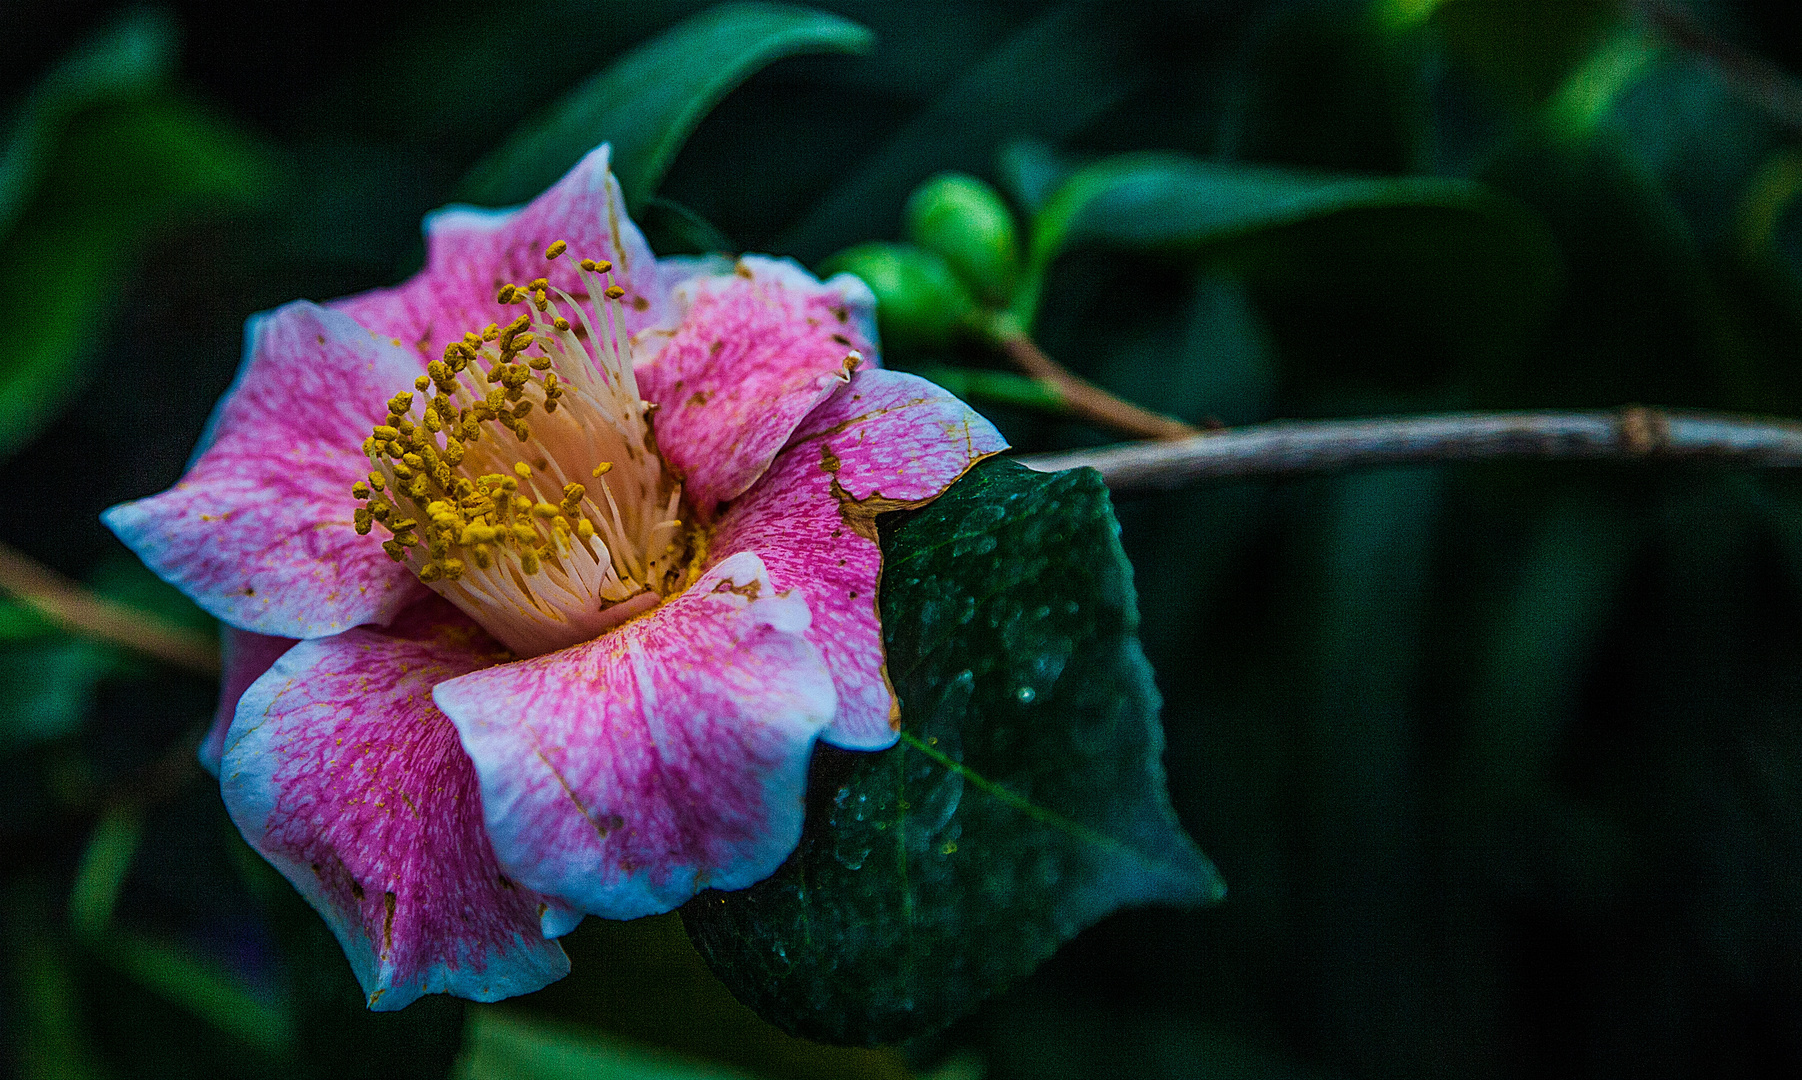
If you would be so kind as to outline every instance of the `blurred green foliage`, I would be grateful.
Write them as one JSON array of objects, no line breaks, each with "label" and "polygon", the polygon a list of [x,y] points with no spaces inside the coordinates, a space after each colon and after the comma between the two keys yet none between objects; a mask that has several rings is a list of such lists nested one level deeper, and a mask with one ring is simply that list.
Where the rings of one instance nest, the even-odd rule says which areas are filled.
[{"label": "blurred green foliage", "polygon": [[[0,290],[13,331],[0,348],[0,436],[13,486],[1,538],[64,572],[177,619],[194,617],[107,570],[120,555],[95,512],[173,482],[237,362],[243,316],[299,296],[322,299],[394,280],[417,255],[419,215],[455,197],[523,198],[598,137],[650,132],[621,166],[658,250],[771,250],[809,263],[870,242],[923,244],[991,311],[1013,309],[1050,354],[1126,398],[1198,423],[1437,410],[1659,405],[1802,414],[1802,180],[1795,129],[1709,60],[1671,46],[1628,5],[1598,0],[1336,0],[816,2],[822,14],[766,5],[544,3],[531,13],[456,0],[385,7],[44,4],[0,8],[0,38],[19,45],[0,82],[9,120],[0,159]],[[328,931],[236,837],[189,750],[213,707],[209,682],[57,631],[19,607],[0,607],[4,908],[0,912],[0,1049],[19,1076],[502,1075],[1023,1076],[1787,1076],[1802,1058],[1802,489],[1788,476],[1642,464],[1413,468],[1283,481],[1239,481],[1115,499],[1163,710],[1171,801],[1233,890],[1220,906],[1111,915],[968,1018],[897,1053],[829,1049],[781,1034],[731,998],[671,919],[585,926],[569,940],[575,975],[503,1010],[428,999],[396,1015],[368,1015]],[[999,362],[980,338],[893,333],[885,359],[973,395],[1023,450],[1105,441]],[[908,197],[946,172],[1003,190],[1023,260],[1017,283],[954,252],[1001,220],[947,238]],[[1683,5],[1716,40],[1799,72],[1802,18],[1783,0],[1696,0]],[[690,62],[683,79],[642,80],[657,56]]]}]

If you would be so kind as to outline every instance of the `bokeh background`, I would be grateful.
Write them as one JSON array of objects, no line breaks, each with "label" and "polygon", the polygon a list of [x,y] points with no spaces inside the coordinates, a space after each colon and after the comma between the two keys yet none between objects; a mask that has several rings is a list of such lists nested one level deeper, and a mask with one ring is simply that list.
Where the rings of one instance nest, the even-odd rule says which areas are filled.
[{"label": "bokeh background", "polygon": [[[734,1001],[699,962],[675,918],[583,926],[568,942],[576,973],[543,992],[493,1009],[429,998],[396,1015],[371,1016],[325,927],[239,839],[192,754],[217,690],[205,676],[58,630],[20,603],[0,605],[0,1066],[25,1077],[497,1076],[1046,1077],[1787,1077],[1802,1072],[1802,495],[1794,477],[1723,468],[1542,463],[1398,468],[1116,495],[1164,707],[1172,801],[1231,889],[1219,906],[1115,914],[963,1022],[897,1049],[828,1049],[781,1034]],[[1463,177],[1499,192],[1494,221],[1396,202],[1317,228],[1226,248],[1183,243],[1181,204],[1139,229],[1100,230],[1054,267],[1035,331],[1046,351],[1119,394],[1201,424],[1466,409],[1609,408],[1634,403],[1795,416],[1802,392],[1802,9],[1789,0],[1344,0],[815,2],[875,31],[870,53],[781,59],[723,99],[680,151],[645,224],[659,253],[719,248],[789,254],[811,265],[858,241],[899,237],[907,193],[946,168],[989,178],[1028,216],[1071,167],[1132,150],[1384,178]],[[709,5],[685,2],[121,4],[48,0],[0,6],[0,313],[1,541],[98,592],[204,633],[209,621],[144,572],[96,521],[101,509],[173,483],[239,358],[244,317],[298,297],[322,300],[397,280],[418,264],[420,216],[452,199],[475,163],[621,53]],[[1113,436],[982,388],[998,356],[965,346],[890,351],[889,361],[954,381],[1028,451],[1100,444]]]}]

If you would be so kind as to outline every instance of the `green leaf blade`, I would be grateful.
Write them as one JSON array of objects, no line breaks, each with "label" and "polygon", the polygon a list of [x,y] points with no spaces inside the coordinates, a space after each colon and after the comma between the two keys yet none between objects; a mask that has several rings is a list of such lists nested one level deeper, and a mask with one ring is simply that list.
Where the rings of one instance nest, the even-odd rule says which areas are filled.
[{"label": "green leaf blade", "polygon": [[1136,601],[1105,488],[1090,470],[1046,476],[1007,462],[989,462],[928,507],[886,526],[882,607],[890,673],[904,710],[902,742],[879,754],[818,753],[806,832],[797,853],[772,879],[739,893],[705,893],[683,911],[700,952],[740,998],[783,1028],[818,1040],[865,1044],[900,1040],[944,1025],[1027,973],[1076,933],[1121,906],[1157,902],[1200,903],[1223,895],[1218,874],[1177,824],[1165,792],[1158,694],[1136,636]]},{"label": "green leaf blade", "polygon": [[719,101],[756,72],[778,60],[798,55],[823,53],[864,54],[874,47],[874,35],[860,24],[819,10],[772,3],[730,3],[701,13],[631,51],[569,93],[550,113],[525,127],[470,171],[459,191],[459,198],[484,205],[510,205],[525,201],[551,185],[585,153],[602,142],[613,143],[612,167],[634,211],[653,195],[686,138]]},{"label": "green leaf blade", "polygon": [[1169,153],[1131,153],[1104,159],[1076,171],[1046,200],[1034,219],[1027,272],[1013,312],[1023,325],[1031,325],[1050,266],[1063,252],[1083,243],[1175,254],[1228,266],[1251,280],[1321,294],[1353,294],[1381,302],[1386,308],[1439,322],[1474,342],[1514,336],[1544,319],[1562,276],[1562,260],[1547,227],[1530,209],[1507,196],[1472,181],[1424,176],[1365,176],[1315,173],[1210,161]]}]

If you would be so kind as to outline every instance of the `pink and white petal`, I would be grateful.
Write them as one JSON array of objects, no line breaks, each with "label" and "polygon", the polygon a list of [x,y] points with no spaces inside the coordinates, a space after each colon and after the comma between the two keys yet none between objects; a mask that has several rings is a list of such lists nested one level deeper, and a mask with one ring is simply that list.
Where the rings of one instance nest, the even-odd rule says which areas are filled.
[{"label": "pink and white petal", "polygon": [[[584,257],[613,262],[615,281],[627,291],[619,306],[628,333],[669,321],[669,299],[646,241],[627,215],[621,190],[609,169],[609,146],[603,145],[590,153],[556,184],[523,207],[498,212],[453,205],[426,218],[427,252],[426,268],[405,283],[339,300],[332,305],[373,329],[401,340],[427,360],[438,359],[445,345],[492,322],[507,323],[519,312],[496,301],[498,286],[509,282],[522,285],[541,276],[581,301],[587,297],[575,265]],[[546,261],[545,250],[558,239],[568,242],[569,253],[554,261]]]},{"label": "pink and white petal", "polygon": [[223,622],[260,634],[304,639],[331,635],[360,624],[385,622],[427,590],[403,567],[388,559],[377,536],[355,534],[350,487],[369,467],[359,445],[386,416],[385,401],[424,370],[415,356],[364,329],[348,316],[298,301],[251,322],[250,361],[219,411],[212,442],[175,486],[156,496],[112,507],[101,518],[149,567]]},{"label": "pink and white petal", "polygon": [[873,532],[876,512],[917,505],[937,496],[976,462],[1007,447],[1004,438],[974,410],[936,385],[906,373],[864,370],[808,418],[765,476],[724,514],[711,546],[721,559],[749,550],[761,556],[777,589],[795,589],[805,596],[813,619],[807,636],[820,650],[832,672],[839,701],[837,718],[821,738],[835,746],[861,750],[882,749],[894,743],[899,712],[886,676],[877,597],[882,558]]},{"label": "pink and white petal", "polygon": [[244,693],[226,743],[221,784],[228,810],[248,841],[287,877],[324,917],[345,950],[373,1010],[397,1010],[424,993],[444,992],[487,1002],[535,990],[568,973],[564,951],[540,931],[550,901],[504,877],[483,828],[476,775],[451,723],[432,703],[432,685],[496,662],[500,647],[447,603],[432,597],[401,616],[390,632],[359,628],[335,637],[302,642],[285,654]]},{"label": "pink and white petal", "polygon": [[734,274],[692,279],[673,290],[680,320],[653,359],[637,368],[640,394],[660,407],[653,420],[660,453],[683,477],[686,497],[704,519],[711,519],[718,504],[742,494],[761,476],[799,424],[860,366],[875,366],[874,300],[865,284],[846,274],[822,284],[790,261],[748,256],[739,260]]},{"label": "pink and white petal", "polygon": [[220,694],[213,723],[201,743],[198,754],[200,762],[209,774],[217,779],[227,733],[243,693],[289,649],[297,643],[296,639],[263,635],[221,625],[222,665]]},{"label": "pink and white petal", "polygon": [[831,721],[835,701],[830,674],[805,635],[809,611],[799,594],[777,594],[757,557],[748,553],[721,563],[662,606],[584,645],[441,682],[434,698],[455,723],[481,778],[481,805],[502,866],[518,881],[588,913],[622,920],[671,910],[703,888],[741,889],[773,873],[800,837],[808,760],[817,734]]}]

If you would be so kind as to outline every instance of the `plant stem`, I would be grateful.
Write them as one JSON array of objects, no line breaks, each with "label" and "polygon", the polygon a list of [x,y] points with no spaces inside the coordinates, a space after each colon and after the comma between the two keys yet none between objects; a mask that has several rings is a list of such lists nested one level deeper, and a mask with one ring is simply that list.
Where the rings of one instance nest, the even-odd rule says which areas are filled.
[{"label": "plant stem", "polygon": [[63,629],[112,644],[123,646],[205,675],[216,676],[220,670],[219,646],[210,636],[172,624],[151,613],[106,599],[0,542],[0,593],[11,595]]},{"label": "plant stem", "polygon": [[1181,421],[1140,407],[1118,397],[1073,373],[1051,358],[1022,330],[1004,329],[989,337],[1020,370],[1038,380],[1056,394],[1075,415],[1101,426],[1141,438],[1159,440],[1179,439],[1199,434],[1199,429]]},{"label": "plant stem", "polygon": [[1513,459],[1692,460],[1774,467],[1802,467],[1802,422],[1702,413],[1676,413],[1631,406],[1615,411],[1544,413],[1473,413],[1401,418],[1274,422],[1204,434],[1178,441],[1146,442],[1080,451],[1025,456],[1017,460],[1039,471],[1054,471],[1085,466],[1097,469],[1114,490],[1169,488],[1199,479],[1275,475],[1389,464]]}]

